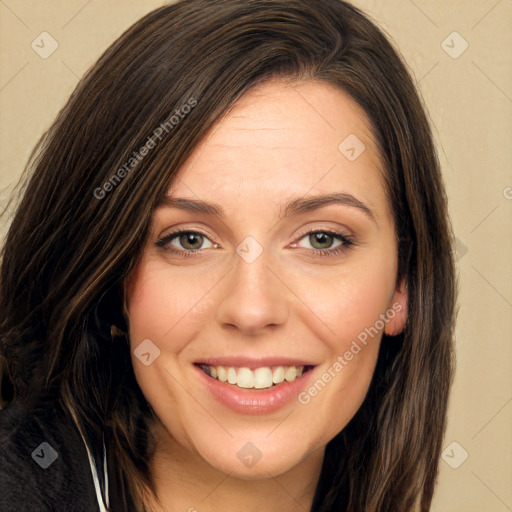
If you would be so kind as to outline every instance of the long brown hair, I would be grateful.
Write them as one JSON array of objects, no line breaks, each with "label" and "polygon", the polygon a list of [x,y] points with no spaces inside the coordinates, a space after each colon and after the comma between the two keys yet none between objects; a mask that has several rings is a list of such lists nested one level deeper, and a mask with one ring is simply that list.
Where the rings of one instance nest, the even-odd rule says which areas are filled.
[{"label": "long brown hair", "polygon": [[[452,376],[455,279],[445,193],[430,128],[409,72],[383,33],[356,8],[341,0],[185,0],[152,11],[126,31],[85,75],[51,128],[45,133],[29,161],[23,195],[3,247],[0,280],[0,347],[7,360],[21,401],[29,407],[45,396],[56,397],[75,417],[97,460],[101,459],[102,441],[107,439],[111,478],[125,510],[143,510],[143,496],[153,488],[148,464],[153,450],[149,426],[154,417],[135,379],[127,342],[111,334],[111,324],[124,328],[120,288],[144,249],[152,212],[190,152],[225,111],[249,88],[272,77],[313,79],[333,84],[350,94],[370,119],[386,170],[385,181],[398,239],[399,279],[405,278],[408,289],[408,320],[403,334],[384,338],[372,384],[363,405],[347,427],[329,443],[312,509],[316,512],[341,511],[409,511],[420,502],[422,512],[430,508],[444,431],[449,387]],[[141,158],[136,157],[152,136],[155,143]],[[158,142],[152,134],[165,122],[169,123]],[[169,124],[174,113],[180,119]]]}]

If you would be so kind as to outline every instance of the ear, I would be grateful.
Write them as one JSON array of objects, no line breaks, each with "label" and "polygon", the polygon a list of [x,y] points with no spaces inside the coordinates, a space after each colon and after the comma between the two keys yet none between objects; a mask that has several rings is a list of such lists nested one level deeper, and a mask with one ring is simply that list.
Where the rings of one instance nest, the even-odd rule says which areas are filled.
[{"label": "ear", "polygon": [[404,329],[406,323],[408,310],[408,295],[407,286],[405,280],[402,280],[397,286],[393,295],[388,311],[387,316],[388,320],[384,330],[385,334],[389,336],[395,336],[401,333]]}]

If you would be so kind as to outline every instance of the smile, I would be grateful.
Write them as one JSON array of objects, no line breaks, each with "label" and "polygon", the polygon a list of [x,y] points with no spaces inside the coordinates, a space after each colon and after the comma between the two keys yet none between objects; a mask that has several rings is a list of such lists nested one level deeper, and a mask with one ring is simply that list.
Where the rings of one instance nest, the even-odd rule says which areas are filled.
[{"label": "smile", "polygon": [[227,383],[242,389],[268,389],[279,385],[284,382],[292,382],[303,375],[303,374],[313,367],[309,366],[264,366],[251,369],[247,367],[222,366],[220,365],[216,366],[212,365],[200,364],[199,367],[209,376],[221,382]]}]

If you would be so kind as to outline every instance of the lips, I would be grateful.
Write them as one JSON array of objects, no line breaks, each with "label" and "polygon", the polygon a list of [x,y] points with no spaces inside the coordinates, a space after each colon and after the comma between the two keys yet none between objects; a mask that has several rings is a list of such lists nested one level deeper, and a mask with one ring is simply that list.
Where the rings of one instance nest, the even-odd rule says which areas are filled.
[{"label": "lips", "polygon": [[[205,398],[212,399],[235,412],[244,415],[262,415],[271,414],[292,403],[314,378],[316,365],[309,364],[305,361],[281,358],[252,359],[231,357],[227,358],[203,360],[194,364],[198,385],[204,390]],[[219,379],[219,375],[223,378],[230,379],[233,384]],[[252,387],[241,387],[239,382],[243,385]]]},{"label": "lips", "polygon": [[315,376],[315,369],[317,365],[306,359],[291,358],[284,356],[267,356],[263,358],[240,356],[205,358],[194,363],[198,385],[205,391],[205,396],[240,414],[257,415],[270,414],[293,402]]}]

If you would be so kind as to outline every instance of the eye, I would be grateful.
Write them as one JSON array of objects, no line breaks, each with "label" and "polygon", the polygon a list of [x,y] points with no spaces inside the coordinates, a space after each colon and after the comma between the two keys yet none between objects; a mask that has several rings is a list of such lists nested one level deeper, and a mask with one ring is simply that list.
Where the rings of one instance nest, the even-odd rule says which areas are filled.
[{"label": "eye", "polygon": [[194,253],[204,249],[211,248],[216,246],[205,234],[193,231],[176,231],[178,232],[171,233],[158,240],[155,244],[159,247],[167,248],[174,252],[190,252]]},{"label": "eye", "polygon": [[[355,243],[349,237],[340,233],[323,230],[316,230],[308,233],[302,236],[298,243],[292,244],[292,247],[299,247],[311,250],[314,254],[321,255],[337,255]],[[301,245],[302,241],[304,241],[306,245]]]}]

